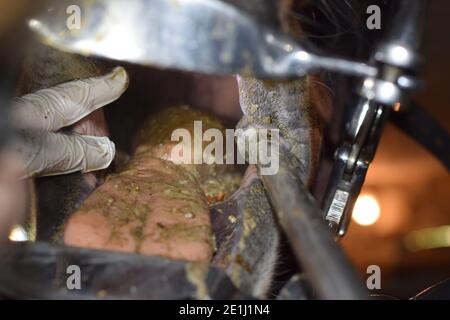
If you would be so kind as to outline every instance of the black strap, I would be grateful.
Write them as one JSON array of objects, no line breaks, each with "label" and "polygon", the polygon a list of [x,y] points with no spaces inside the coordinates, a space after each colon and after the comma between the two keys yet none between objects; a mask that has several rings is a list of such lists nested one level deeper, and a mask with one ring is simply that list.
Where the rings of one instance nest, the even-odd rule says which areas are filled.
[{"label": "black strap", "polygon": [[392,112],[390,119],[392,123],[417,142],[424,147],[446,166],[447,170],[450,170],[450,135],[433,117],[430,113],[420,106],[413,102],[408,107],[405,111],[399,112]]}]

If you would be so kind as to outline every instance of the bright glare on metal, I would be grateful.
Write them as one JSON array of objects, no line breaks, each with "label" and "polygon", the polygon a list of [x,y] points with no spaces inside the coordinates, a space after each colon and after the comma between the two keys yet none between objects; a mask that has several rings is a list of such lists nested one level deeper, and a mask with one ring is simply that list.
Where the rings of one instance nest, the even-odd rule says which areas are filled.
[{"label": "bright glare on metal", "polygon": [[10,233],[9,238],[10,241],[19,242],[26,241],[30,240],[26,231],[22,226],[18,225],[15,226],[14,226]]},{"label": "bright glare on metal", "polygon": [[392,50],[392,54],[395,59],[399,61],[406,61],[408,58],[409,60],[409,53],[407,49],[401,46],[395,46]]}]

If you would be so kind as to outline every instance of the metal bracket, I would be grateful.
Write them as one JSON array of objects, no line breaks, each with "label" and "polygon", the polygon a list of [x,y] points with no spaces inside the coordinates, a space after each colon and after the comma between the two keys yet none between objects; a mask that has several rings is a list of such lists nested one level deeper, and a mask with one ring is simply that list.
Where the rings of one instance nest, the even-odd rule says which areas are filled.
[{"label": "metal bracket", "polygon": [[335,154],[335,162],[325,198],[324,204],[325,218],[338,237],[344,236],[348,227],[354,205],[363,185],[367,171],[376,151],[382,132],[391,109],[398,111],[404,107],[407,92],[420,87],[420,83],[413,75],[413,71],[420,60],[418,50],[423,27],[424,15],[426,4],[425,0],[401,0],[392,30],[380,44],[372,57],[373,66],[378,68],[377,77],[368,77],[364,79],[358,93],[362,97],[349,123],[347,130],[347,138]]}]

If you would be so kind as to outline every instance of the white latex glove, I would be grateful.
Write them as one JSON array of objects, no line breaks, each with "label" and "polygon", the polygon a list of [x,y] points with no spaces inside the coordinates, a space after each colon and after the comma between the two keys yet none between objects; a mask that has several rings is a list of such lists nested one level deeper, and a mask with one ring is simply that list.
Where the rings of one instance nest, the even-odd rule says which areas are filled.
[{"label": "white latex glove", "polygon": [[106,137],[98,137],[56,132],[62,128],[73,124],[98,109],[118,99],[127,88],[128,82],[128,76],[124,68],[118,66],[110,73],[104,76],[73,81],[42,90],[15,99],[12,109],[12,119],[13,123],[20,133],[19,141],[13,146],[13,152],[23,159],[25,169],[22,178],[65,174],[80,171],[84,173],[107,168],[111,163],[115,154],[115,144]]}]

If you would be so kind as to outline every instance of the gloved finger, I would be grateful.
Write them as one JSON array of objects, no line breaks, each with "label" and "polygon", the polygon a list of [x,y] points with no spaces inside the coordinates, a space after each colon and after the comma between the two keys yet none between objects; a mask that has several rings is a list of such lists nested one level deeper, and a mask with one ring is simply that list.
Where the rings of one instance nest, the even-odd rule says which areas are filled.
[{"label": "gloved finger", "polygon": [[58,85],[51,88],[42,90],[16,98],[12,110],[12,119],[16,127],[24,129],[50,131],[55,131],[67,126],[73,124],[94,111],[112,102],[120,97],[127,88],[128,84],[128,75],[123,67],[117,67],[110,73],[103,76],[73,81]]},{"label": "gloved finger", "polygon": [[25,132],[21,135],[21,140],[15,150],[24,160],[24,174],[22,178],[41,176],[49,176],[72,173],[79,171],[86,173],[92,171],[105,169],[110,165],[115,155],[115,144],[106,137],[85,136],[76,134],[67,135],[62,133],[55,133],[39,132],[32,134]]}]

